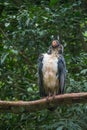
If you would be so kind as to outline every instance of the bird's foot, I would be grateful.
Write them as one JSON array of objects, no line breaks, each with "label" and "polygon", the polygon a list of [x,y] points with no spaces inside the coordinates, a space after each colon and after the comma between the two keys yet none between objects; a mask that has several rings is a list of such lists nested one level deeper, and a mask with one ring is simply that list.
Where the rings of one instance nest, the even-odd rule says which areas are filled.
[{"label": "bird's foot", "polygon": [[56,93],[54,91],[53,97],[53,101],[55,99]]},{"label": "bird's foot", "polygon": [[53,101],[55,99],[55,95],[53,95]]},{"label": "bird's foot", "polygon": [[47,102],[49,102],[49,96],[46,97]]}]

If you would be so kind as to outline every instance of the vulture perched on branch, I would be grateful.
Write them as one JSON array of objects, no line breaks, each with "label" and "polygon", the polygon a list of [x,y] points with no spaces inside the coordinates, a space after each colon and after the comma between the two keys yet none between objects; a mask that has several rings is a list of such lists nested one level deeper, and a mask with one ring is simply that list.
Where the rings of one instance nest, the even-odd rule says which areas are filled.
[{"label": "vulture perched on branch", "polygon": [[54,40],[53,39],[52,44],[49,48],[48,52],[41,55],[38,60],[39,62],[38,67],[39,83],[39,88],[40,96],[43,97],[47,97],[51,96],[55,97],[55,95],[62,94],[64,93],[65,80],[66,76],[66,66],[65,61],[63,55],[63,45],[58,42],[60,41],[56,40]]}]

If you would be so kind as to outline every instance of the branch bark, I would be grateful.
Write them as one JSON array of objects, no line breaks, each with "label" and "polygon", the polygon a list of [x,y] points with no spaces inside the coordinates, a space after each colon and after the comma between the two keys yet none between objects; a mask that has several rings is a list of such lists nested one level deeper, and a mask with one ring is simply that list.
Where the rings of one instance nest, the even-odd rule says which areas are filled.
[{"label": "branch bark", "polygon": [[65,105],[63,104],[68,105],[70,105],[74,103],[87,103],[87,92],[83,92],[81,93],[77,93],[63,94],[55,96],[54,100],[53,97],[49,97],[48,102],[46,98],[34,101],[4,101],[0,100],[0,112],[4,112],[17,113],[24,113],[22,112],[26,113],[29,112],[33,112],[44,109],[52,107],[56,107],[60,105]]}]

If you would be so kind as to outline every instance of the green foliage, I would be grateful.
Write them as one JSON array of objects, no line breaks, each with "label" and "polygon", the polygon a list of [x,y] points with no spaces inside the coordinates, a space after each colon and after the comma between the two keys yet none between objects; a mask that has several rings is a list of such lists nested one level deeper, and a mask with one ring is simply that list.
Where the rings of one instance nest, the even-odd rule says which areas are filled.
[{"label": "green foliage", "polygon": [[[3,0],[0,4],[0,63],[0,99],[3,100],[35,100],[40,98],[39,96],[37,78],[38,77],[37,70],[37,61],[38,57],[41,53],[46,52],[48,47],[53,39],[60,35],[60,39],[64,47],[64,56],[66,61],[67,71],[66,87],[65,91],[66,93],[87,91],[87,32],[87,6],[86,8],[87,3],[86,0],[81,0],[69,1],[67,0],[63,1],[59,0],[41,1],[16,0],[10,1],[12,0],[6,0],[8,1]],[[76,105],[78,104],[70,106],[59,106],[56,111],[52,112],[45,110],[34,113],[13,115],[15,114],[0,114],[0,129],[7,130],[37,130],[35,129],[42,130],[87,130],[87,104],[83,104]]]}]

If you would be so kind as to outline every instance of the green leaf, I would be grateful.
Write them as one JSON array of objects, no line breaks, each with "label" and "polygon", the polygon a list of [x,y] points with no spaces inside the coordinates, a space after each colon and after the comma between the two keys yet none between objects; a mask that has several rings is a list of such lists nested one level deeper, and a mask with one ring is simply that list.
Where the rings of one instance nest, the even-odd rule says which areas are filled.
[{"label": "green leaf", "polygon": [[1,64],[3,64],[9,54],[10,53],[5,53],[7,54],[3,54],[1,57]]},{"label": "green leaf", "polygon": [[61,126],[56,129],[57,130],[63,130],[64,126]]},{"label": "green leaf", "polygon": [[27,90],[29,92],[33,92],[33,89],[29,87]]},{"label": "green leaf", "polygon": [[10,25],[10,23],[5,23],[5,27],[11,26]]},{"label": "green leaf", "polygon": [[86,30],[83,34],[86,38],[87,36],[87,32]]},{"label": "green leaf", "polygon": [[55,5],[58,1],[59,0],[50,0],[50,4],[51,6]]},{"label": "green leaf", "polygon": [[85,69],[80,72],[82,74],[86,74],[87,73],[87,69]]}]

